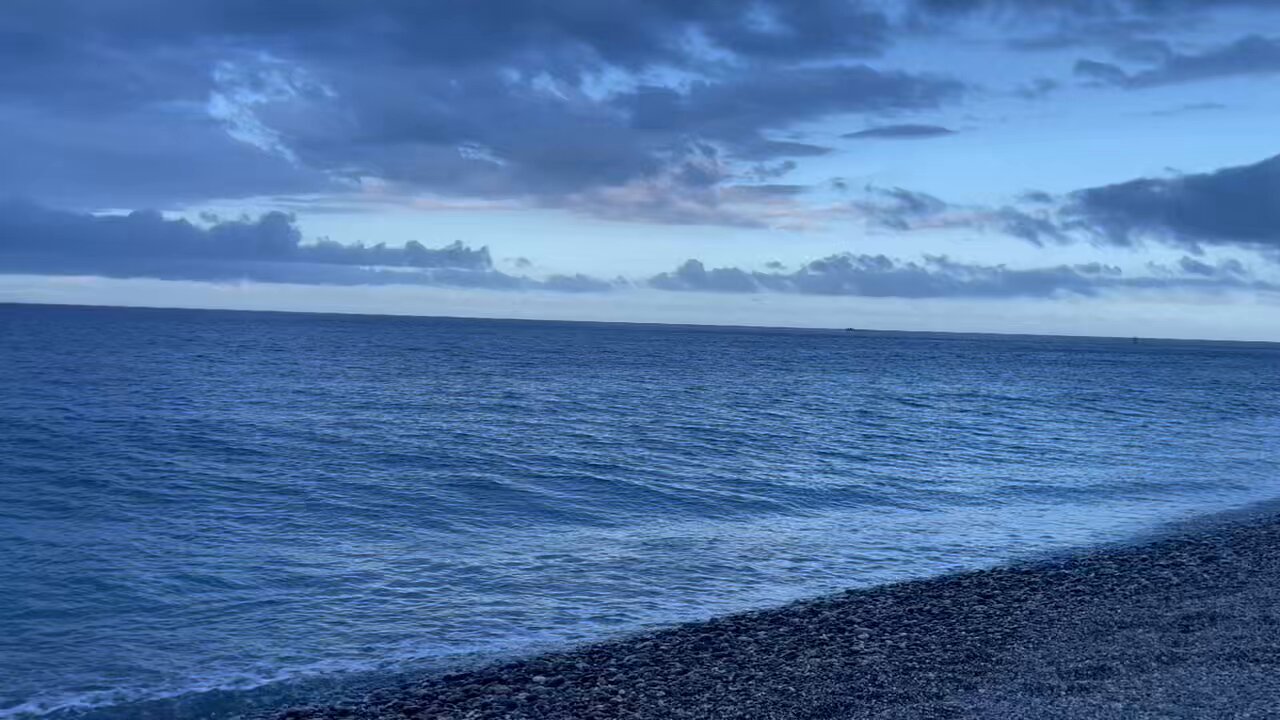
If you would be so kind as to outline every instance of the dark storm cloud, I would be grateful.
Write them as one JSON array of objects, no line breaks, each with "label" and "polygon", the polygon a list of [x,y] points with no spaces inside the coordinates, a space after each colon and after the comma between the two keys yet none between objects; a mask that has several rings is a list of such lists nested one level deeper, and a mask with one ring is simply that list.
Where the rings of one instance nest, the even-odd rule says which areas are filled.
[{"label": "dark storm cloud", "polygon": [[1232,245],[1268,251],[1280,250],[1280,155],[1251,165],[1226,168],[1213,172],[1165,178],[1145,178],[1073,192],[1063,212],[1064,224],[1071,229],[1082,229],[1107,242],[1119,245],[1134,245],[1147,238],[1196,249],[1204,245]]},{"label": "dark storm cloud", "polygon": [[947,136],[956,132],[943,126],[921,124],[900,124],[869,128],[864,130],[847,133],[841,137],[853,139],[926,139]]},{"label": "dark storm cloud", "polygon": [[1150,67],[1132,73],[1115,64],[1083,59],[1076,64],[1075,71],[1078,76],[1129,89],[1139,89],[1237,76],[1280,74],[1280,40],[1250,34],[1231,43],[1197,53],[1178,53],[1164,43],[1149,48]]},{"label": "dark storm cloud", "polygon": [[[760,1],[747,8],[731,0],[633,0],[629,2],[410,0],[281,0],[267,4],[248,0],[101,0],[13,0],[0,18],[0,156],[19,159],[0,172],[0,193],[73,205],[104,207],[174,204],[208,198],[331,191],[372,176],[410,192],[527,199],[561,207],[581,193],[651,181],[678,193],[727,181],[746,163],[825,154],[829,147],[773,134],[828,115],[932,108],[957,98],[965,88],[957,81],[869,68],[857,60],[877,55],[891,40],[891,21],[873,4],[856,0]],[[708,147],[721,156],[722,175],[707,179],[693,172]],[[101,124],[111,142],[53,142],[49,127],[70,138],[92,138]]]},{"label": "dark storm cloud", "polygon": [[1190,271],[1178,275],[1167,271],[1153,276],[1125,277],[1119,268],[1093,263],[1024,269],[962,263],[934,255],[920,262],[905,261],[880,255],[859,255],[846,253],[816,260],[791,273],[774,270],[763,272],[730,267],[708,269],[698,260],[689,260],[674,271],[659,274],[648,281],[651,286],[662,290],[734,293],[777,292],[809,295],[917,298],[1044,298],[1067,295],[1094,296],[1110,291],[1155,290],[1190,290],[1211,291],[1234,290],[1280,290],[1276,285],[1250,279],[1242,274]]},{"label": "dark storm cloud", "polygon": [[116,216],[99,216],[52,210],[21,203],[0,204],[0,272],[11,274],[82,275],[173,280],[284,282],[288,283],[358,285],[412,284],[503,289],[548,289],[562,291],[607,290],[612,284],[584,276],[554,276],[542,281],[495,271],[488,248],[473,249],[458,242],[432,249],[412,240],[403,247],[345,245],[325,240],[304,244],[291,216],[274,211],[253,219],[219,220],[212,217],[206,226],[166,218],[148,211]]}]

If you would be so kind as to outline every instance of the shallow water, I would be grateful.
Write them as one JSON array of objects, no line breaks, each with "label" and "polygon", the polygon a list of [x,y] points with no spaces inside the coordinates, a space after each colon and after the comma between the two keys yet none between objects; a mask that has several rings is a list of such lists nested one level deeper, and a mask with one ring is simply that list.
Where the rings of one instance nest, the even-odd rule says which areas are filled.
[{"label": "shallow water", "polygon": [[857,586],[987,565],[1032,553],[1126,537],[1173,519],[1280,495],[1280,346],[1188,342],[756,330],[285,314],[0,306],[0,717],[91,707],[101,716],[137,714],[130,701],[188,695],[164,712],[193,717],[232,713],[242,689],[280,687],[521,652]]}]

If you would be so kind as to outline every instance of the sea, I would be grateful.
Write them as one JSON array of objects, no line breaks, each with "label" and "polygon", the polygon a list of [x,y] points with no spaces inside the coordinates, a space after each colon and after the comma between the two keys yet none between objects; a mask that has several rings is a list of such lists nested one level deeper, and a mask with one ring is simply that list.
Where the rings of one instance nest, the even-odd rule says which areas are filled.
[{"label": "sea", "polygon": [[1174,521],[1280,496],[1280,344],[643,325],[249,312],[0,305],[0,718],[228,718],[389,683],[420,673],[500,660],[845,589],[970,569],[1141,536]]}]

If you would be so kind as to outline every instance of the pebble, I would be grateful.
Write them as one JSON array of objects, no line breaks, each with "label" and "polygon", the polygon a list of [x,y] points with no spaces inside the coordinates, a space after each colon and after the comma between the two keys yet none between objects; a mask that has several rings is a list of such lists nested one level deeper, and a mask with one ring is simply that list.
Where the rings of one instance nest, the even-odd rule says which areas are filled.
[{"label": "pebble", "polygon": [[1175,531],[1137,547],[1112,547],[1047,561],[870,588],[590,646],[472,672],[428,678],[411,689],[391,689],[379,695],[412,699],[397,704],[372,700],[336,706],[294,708],[277,713],[272,720],[391,720],[411,716],[444,720],[582,720],[586,718],[649,720],[783,718],[992,718],[1062,720],[1129,718],[1268,717],[1280,703],[1280,674],[1272,673],[1280,623],[1266,621],[1280,605],[1280,519],[1263,513],[1253,518]]}]

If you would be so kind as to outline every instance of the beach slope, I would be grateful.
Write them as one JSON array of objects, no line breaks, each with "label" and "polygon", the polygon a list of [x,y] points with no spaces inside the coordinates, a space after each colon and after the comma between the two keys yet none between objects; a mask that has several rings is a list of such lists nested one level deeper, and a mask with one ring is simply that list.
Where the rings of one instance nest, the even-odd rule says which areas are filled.
[{"label": "beach slope", "polygon": [[671,629],[379,691],[345,704],[287,710],[281,718],[636,718],[814,718],[1276,718],[1280,707],[1280,512],[1268,510],[1236,518],[1181,527],[1138,545],[1110,547],[1052,560],[877,587]]}]

